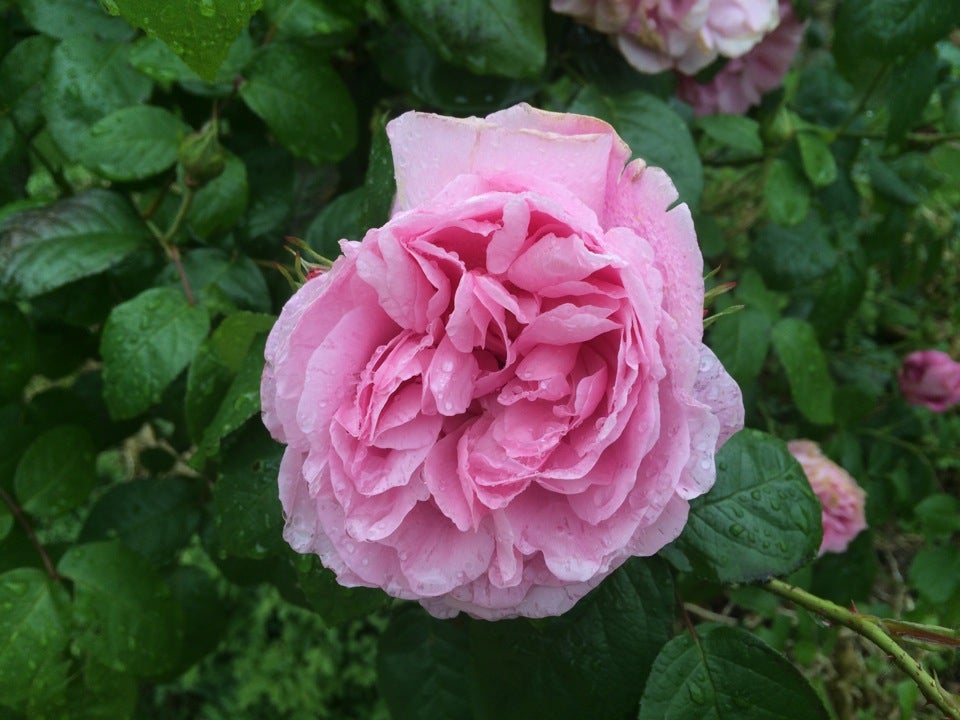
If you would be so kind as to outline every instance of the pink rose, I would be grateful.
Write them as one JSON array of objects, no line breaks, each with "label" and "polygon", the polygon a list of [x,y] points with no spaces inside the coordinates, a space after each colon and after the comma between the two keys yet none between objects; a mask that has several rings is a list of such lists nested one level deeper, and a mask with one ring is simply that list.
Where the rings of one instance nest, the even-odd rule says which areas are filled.
[{"label": "pink rose", "polygon": [[960,363],[955,362],[947,353],[934,350],[915,351],[907,356],[898,372],[898,379],[901,391],[906,401],[911,404],[924,406],[935,412],[943,412],[960,402]]},{"label": "pink rose", "polygon": [[702,341],[702,262],[689,212],[665,172],[636,160],[610,126],[593,118],[544,112],[522,104],[480,120],[407,113],[388,125],[399,189],[392,218],[358,243],[342,241],[343,254],[328,272],[309,281],[288,301],[268,340],[262,388],[263,419],[275,438],[287,444],[278,479],[288,542],[299,552],[317,554],[343,585],[379,587],[399,598],[416,599],[439,618],[465,611],[482,619],[562,614],[630,556],[650,556],[678,536],[687,518],[688,502],[713,486],[715,450],[743,424],[741,392]]},{"label": "pink rose", "polygon": [[601,32],[617,36],[617,43],[628,62],[642,72],[656,73],[673,68],[687,74],[694,74],[721,56],[735,58],[747,53],[767,33],[777,26],[778,20],[777,0],[551,0],[551,7],[554,11],[570,15]]},{"label": "pink rose", "polygon": [[823,540],[819,551],[820,556],[826,552],[842,553],[859,533],[867,527],[865,516],[865,492],[845,470],[825,456],[817,444],[808,440],[793,440],[788,443],[788,450],[800,463],[822,507]]},{"label": "pink rose", "polygon": [[805,26],[795,14],[789,1],[781,0],[780,5],[781,24],[766,36],[749,52],[741,57],[730,60],[709,82],[700,85],[694,77],[678,74],[677,92],[680,98],[691,105],[698,116],[721,113],[741,114],[759,103],[763,94],[779,86],[792,63],[801,42]]}]

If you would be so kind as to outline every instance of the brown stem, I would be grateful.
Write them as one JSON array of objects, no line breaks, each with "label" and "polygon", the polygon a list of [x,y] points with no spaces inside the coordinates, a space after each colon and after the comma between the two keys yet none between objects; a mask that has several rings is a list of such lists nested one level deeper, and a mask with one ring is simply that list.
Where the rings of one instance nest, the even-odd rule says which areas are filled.
[{"label": "brown stem", "polygon": [[194,296],[187,276],[183,267],[178,247],[175,245],[169,245],[167,249],[168,255],[171,261],[174,265],[177,271],[185,294],[189,304],[192,306],[197,303]]},{"label": "brown stem", "polygon": [[40,556],[48,576],[55,581],[61,580],[61,576],[56,571],[47,552],[37,537],[33,528],[23,513],[21,509],[9,494],[2,488],[0,488],[0,497],[8,507],[21,526]]}]

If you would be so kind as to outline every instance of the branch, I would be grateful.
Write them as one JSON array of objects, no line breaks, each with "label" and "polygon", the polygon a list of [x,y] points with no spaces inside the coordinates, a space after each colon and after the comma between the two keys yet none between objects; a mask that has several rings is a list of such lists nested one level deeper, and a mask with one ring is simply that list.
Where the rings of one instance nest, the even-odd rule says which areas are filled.
[{"label": "branch", "polygon": [[48,576],[55,581],[60,581],[61,577],[56,571],[45,549],[38,539],[34,530],[20,508],[10,495],[2,488],[0,488],[0,497],[8,507],[21,526],[40,556]]},{"label": "branch", "polygon": [[760,587],[831,621],[849,628],[875,644],[906,674],[915,682],[926,699],[944,712],[947,717],[953,720],[960,720],[960,708],[955,697],[945,691],[936,680],[891,637],[885,632],[883,627],[887,622],[851,611],[775,578],[760,586]]}]

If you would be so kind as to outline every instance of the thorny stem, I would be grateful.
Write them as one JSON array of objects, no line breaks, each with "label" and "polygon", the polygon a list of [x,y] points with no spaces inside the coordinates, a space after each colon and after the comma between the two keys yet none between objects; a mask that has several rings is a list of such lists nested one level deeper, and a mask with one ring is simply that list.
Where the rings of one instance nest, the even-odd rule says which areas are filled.
[{"label": "thorny stem", "polygon": [[48,576],[55,581],[59,581],[61,577],[56,571],[47,552],[39,540],[33,528],[23,513],[21,509],[9,494],[4,489],[0,488],[0,497],[8,507],[13,515],[21,526],[40,556]]},{"label": "thorny stem", "polygon": [[[849,610],[777,579],[773,579],[761,586],[765,590],[784,598],[832,622],[847,627],[876,645],[906,674],[914,681],[926,699],[942,711],[952,720],[960,720],[960,708],[955,697],[945,691],[934,677],[930,674],[898,644],[884,629],[890,630],[896,634],[907,635],[890,627],[890,622]],[[917,633],[915,629],[911,636]]]}]

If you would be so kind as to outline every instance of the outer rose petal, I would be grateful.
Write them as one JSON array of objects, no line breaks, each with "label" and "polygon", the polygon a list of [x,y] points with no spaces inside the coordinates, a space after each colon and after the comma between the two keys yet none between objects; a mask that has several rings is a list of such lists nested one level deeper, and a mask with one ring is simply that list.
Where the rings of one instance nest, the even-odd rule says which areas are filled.
[{"label": "outer rose petal", "polygon": [[[632,555],[652,555],[681,533],[689,502],[713,486],[715,450],[743,423],[739,390],[702,342],[703,264],[688,211],[664,171],[627,160],[630,152],[607,124],[591,118],[553,114],[519,105],[481,120],[410,113],[388,124],[400,192],[392,219],[352,245],[326,275],[311,280],[288,302],[268,340],[262,390],[263,420],[274,436],[288,444],[278,477],[288,542],[299,552],[316,553],[343,585],[380,587],[395,597],[418,600],[433,614],[445,618],[462,611],[487,619],[561,614]],[[691,20],[695,0],[675,0]]]}]

